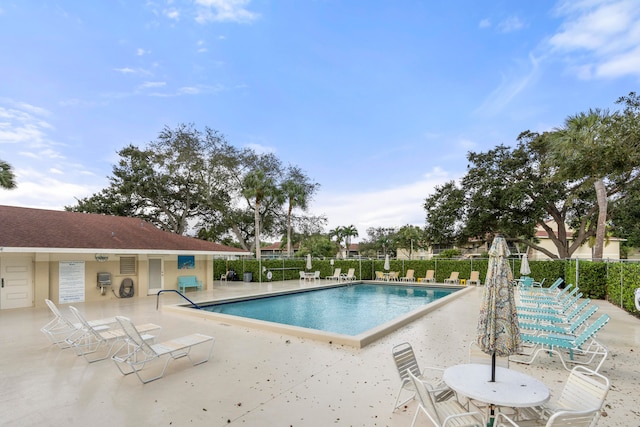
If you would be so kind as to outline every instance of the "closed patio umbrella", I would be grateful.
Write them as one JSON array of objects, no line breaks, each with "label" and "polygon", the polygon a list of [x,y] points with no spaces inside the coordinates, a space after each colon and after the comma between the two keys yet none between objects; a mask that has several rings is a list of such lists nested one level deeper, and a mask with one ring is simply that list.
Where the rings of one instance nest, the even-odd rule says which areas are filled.
[{"label": "closed patio umbrella", "polygon": [[312,261],[311,254],[308,254],[307,257],[306,264],[306,268],[307,270],[311,270],[312,268]]},{"label": "closed patio umbrella", "polygon": [[520,268],[520,274],[523,276],[527,276],[531,273],[528,261],[528,257],[526,252],[522,258]]},{"label": "closed patio umbrella", "polygon": [[515,353],[520,348],[520,336],[513,285],[512,286],[513,275],[507,258],[510,254],[504,237],[496,236],[489,251],[489,259],[488,268],[477,329],[477,336],[476,341],[483,352],[492,355],[491,381],[495,382],[495,356],[505,357]]},{"label": "closed patio umbrella", "polygon": [[384,270],[389,270],[390,268],[389,256],[387,255],[385,255],[385,259],[384,266],[383,265]]}]

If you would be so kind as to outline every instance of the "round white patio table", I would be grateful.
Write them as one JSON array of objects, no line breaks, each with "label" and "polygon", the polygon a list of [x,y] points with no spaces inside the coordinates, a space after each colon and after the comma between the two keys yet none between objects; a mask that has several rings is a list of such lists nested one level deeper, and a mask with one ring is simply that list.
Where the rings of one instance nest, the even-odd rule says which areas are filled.
[{"label": "round white patio table", "polygon": [[549,389],[540,381],[526,374],[513,370],[496,366],[495,382],[491,382],[491,365],[481,364],[462,364],[449,367],[443,372],[443,380],[449,387],[458,393],[470,398],[493,405],[511,407],[531,407],[540,405],[548,401],[550,396]]}]

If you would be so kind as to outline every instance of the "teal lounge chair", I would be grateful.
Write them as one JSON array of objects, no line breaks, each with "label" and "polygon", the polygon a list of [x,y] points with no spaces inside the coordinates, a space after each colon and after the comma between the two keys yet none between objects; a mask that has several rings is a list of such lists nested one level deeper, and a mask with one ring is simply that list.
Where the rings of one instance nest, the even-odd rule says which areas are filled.
[{"label": "teal lounge chair", "polygon": [[558,295],[536,295],[528,297],[521,297],[519,302],[526,304],[542,306],[545,305],[547,306],[552,305],[560,305],[569,298],[577,293],[579,289],[576,285],[570,292],[569,290],[572,285],[568,285],[565,289],[558,293]]},{"label": "teal lounge chair", "polygon": [[[556,334],[552,333],[536,335],[528,334],[521,334],[521,338],[524,343],[529,343],[534,345],[531,358],[527,360],[523,360],[518,356],[512,356],[509,360],[517,363],[532,364],[540,352],[546,352],[558,355],[565,369],[571,370],[567,365],[567,363],[586,365],[593,363],[597,356],[602,356],[595,369],[596,373],[599,370],[608,354],[608,350],[601,344],[595,340],[595,335],[610,319],[607,313],[603,315],[587,327],[577,336],[566,334]],[[569,354],[569,359],[567,362],[562,354]],[[574,359],[577,355],[579,359]]]},{"label": "teal lounge chair", "polygon": [[574,309],[578,300],[582,297],[582,293],[578,293],[567,300],[563,299],[563,303],[559,305],[555,306],[517,306],[518,312],[528,312],[548,314],[561,316],[565,316],[569,311]]},{"label": "teal lounge chair", "polygon": [[585,310],[584,313],[569,324],[540,322],[519,322],[520,330],[527,330],[560,334],[570,334],[575,335],[577,331],[579,331],[581,327],[585,327],[588,319],[596,312],[598,308],[596,305],[592,305],[589,309]]}]

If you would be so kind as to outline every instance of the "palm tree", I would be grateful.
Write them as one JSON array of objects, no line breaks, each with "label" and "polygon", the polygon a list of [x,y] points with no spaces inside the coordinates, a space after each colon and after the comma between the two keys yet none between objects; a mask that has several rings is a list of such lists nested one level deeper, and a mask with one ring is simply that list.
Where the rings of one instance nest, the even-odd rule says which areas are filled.
[{"label": "palm tree", "polygon": [[610,170],[608,166],[613,159],[608,136],[608,123],[610,116],[608,112],[597,109],[567,117],[564,127],[556,130],[554,139],[555,143],[552,147],[552,154],[563,177],[576,180],[585,185],[593,185],[595,189],[598,211],[596,230],[596,239],[593,251],[593,258],[602,259],[606,233],[606,226],[608,207],[608,196],[604,178]]},{"label": "palm tree", "polygon": [[358,237],[358,232],[356,227],[353,224],[349,226],[342,227],[341,231],[345,241],[346,249],[345,258],[349,257],[350,246],[351,238],[354,237]]},{"label": "palm tree", "polygon": [[243,183],[243,195],[248,199],[254,201],[255,240],[255,249],[256,259],[261,259],[260,233],[260,212],[261,204],[269,197],[274,196],[277,192],[274,178],[260,169],[249,172],[244,178]]},{"label": "palm tree", "polygon": [[0,159],[0,187],[6,189],[12,189],[16,188],[15,176],[13,172],[10,164]]},{"label": "palm tree", "polygon": [[292,229],[291,222],[293,209],[297,207],[304,211],[308,208],[308,204],[317,188],[318,184],[311,183],[307,177],[300,168],[290,166],[288,170],[288,174],[284,181],[281,183],[280,190],[288,205],[287,210],[287,253],[289,258],[293,254],[291,234]]},{"label": "palm tree", "polygon": [[342,230],[343,226],[337,226],[336,228],[329,231],[328,236],[329,234],[329,239],[331,239],[335,236],[335,242],[336,242],[338,257],[341,251],[341,244],[343,237]]}]

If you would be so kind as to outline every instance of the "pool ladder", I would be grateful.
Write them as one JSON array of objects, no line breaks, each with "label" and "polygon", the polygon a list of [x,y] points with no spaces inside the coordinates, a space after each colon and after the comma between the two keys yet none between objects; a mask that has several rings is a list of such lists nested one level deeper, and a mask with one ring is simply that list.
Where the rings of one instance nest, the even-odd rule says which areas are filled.
[{"label": "pool ladder", "polygon": [[196,304],[196,303],[192,301],[179,291],[177,290],[167,289],[169,290],[161,290],[157,292],[156,310],[158,310],[159,304],[159,298],[162,293],[167,292],[174,292],[176,293],[193,305],[196,309],[201,309],[201,307]]}]

